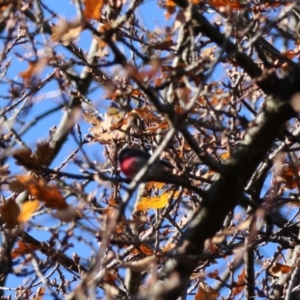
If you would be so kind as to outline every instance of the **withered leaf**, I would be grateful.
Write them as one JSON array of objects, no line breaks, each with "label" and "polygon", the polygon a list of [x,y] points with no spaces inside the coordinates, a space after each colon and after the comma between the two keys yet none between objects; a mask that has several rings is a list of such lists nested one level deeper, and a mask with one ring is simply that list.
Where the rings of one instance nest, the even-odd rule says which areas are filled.
[{"label": "withered leaf", "polygon": [[68,206],[64,198],[60,193],[58,189],[53,185],[48,185],[46,181],[42,178],[37,178],[33,176],[29,175],[25,176],[16,176],[17,180],[23,184],[31,195],[35,197],[37,199],[43,202],[45,205],[47,207],[55,209],[66,209]]},{"label": "withered leaf", "polygon": [[51,162],[53,155],[53,150],[50,146],[49,142],[45,141],[42,141],[37,144],[36,156],[37,158],[37,163],[42,166],[45,165],[49,165],[50,161]]},{"label": "withered leaf", "polygon": [[39,201],[35,200],[31,201],[28,201],[22,204],[21,208],[21,212],[19,214],[17,218],[18,222],[22,222],[23,223],[28,221],[31,217],[33,213],[37,210],[40,205]]},{"label": "withered leaf", "polygon": [[240,293],[245,289],[245,279],[246,281],[245,274],[245,269],[241,269],[243,270],[241,272],[239,276],[238,274],[238,281],[236,282],[236,286],[234,287],[232,292],[232,296],[235,296]]},{"label": "withered leaf", "polygon": [[19,256],[31,253],[36,250],[39,250],[40,248],[40,246],[33,244],[25,243],[21,241],[18,241],[18,247],[13,250],[11,254],[12,259],[19,257]]},{"label": "withered leaf", "polygon": [[69,22],[61,18],[57,26],[52,27],[52,34],[51,39],[55,42],[60,42],[64,45],[66,46],[70,44],[73,40],[77,39],[79,35],[82,31],[83,29],[83,25],[77,21],[75,22]]},{"label": "withered leaf", "polygon": [[107,0],[85,0],[84,5],[85,5],[84,14],[85,18],[88,20],[94,19],[96,20],[100,19],[102,7],[106,4]]},{"label": "withered leaf", "polygon": [[48,58],[41,58],[41,59],[34,61],[29,61],[28,64],[28,69],[24,71],[19,73],[19,76],[26,82],[31,80],[34,76],[38,76],[43,70],[47,65],[49,60]]},{"label": "withered leaf", "polygon": [[18,218],[17,220],[20,210],[20,209],[15,200],[11,199],[7,201],[2,205],[0,206],[0,210],[3,222],[7,224],[6,225],[9,229],[13,229],[18,223]]},{"label": "withered leaf", "polygon": [[200,281],[199,288],[195,297],[195,300],[204,300],[202,299],[209,300],[216,300],[219,295],[219,292],[215,290],[210,287],[205,283]]}]

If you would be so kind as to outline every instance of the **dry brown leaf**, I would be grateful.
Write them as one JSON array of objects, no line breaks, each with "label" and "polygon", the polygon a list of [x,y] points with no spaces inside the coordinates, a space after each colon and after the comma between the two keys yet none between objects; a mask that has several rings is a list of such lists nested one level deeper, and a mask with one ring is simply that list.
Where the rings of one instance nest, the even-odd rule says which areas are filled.
[{"label": "dry brown leaf", "polygon": [[242,270],[240,275],[238,275],[238,281],[236,283],[237,286],[234,287],[232,292],[232,296],[235,296],[240,293],[245,289],[245,269]]},{"label": "dry brown leaf", "polygon": [[123,139],[126,135],[126,130],[130,127],[131,117],[125,116],[123,112],[119,112],[113,113],[109,110],[104,116],[104,120],[100,121],[96,126],[89,128],[89,130],[93,135],[96,140],[103,144],[109,144],[112,140],[116,140]]},{"label": "dry brown leaf", "polygon": [[215,279],[219,277],[219,271],[218,270],[214,270],[213,272],[208,273],[208,277],[211,278]]},{"label": "dry brown leaf", "polygon": [[156,132],[159,130],[167,130],[170,126],[170,124],[168,120],[167,119],[163,119],[165,120],[161,120],[158,124],[155,124],[155,126],[151,126],[147,127],[147,132],[155,133]]},{"label": "dry brown leaf", "polygon": [[33,296],[33,300],[42,300],[44,296],[45,292],[45,288],[44,287],[40,287],[37,289],[37,293]]},{"label": "dry brown leaf", "polygon": [[50,146],[49,142],[47,141],[42,141],[37,144],[37,148],[36,152],[37,162],[39,165],[40,166],[46,165],[47,166],[52,161],[53,155],[53,150]]},{"label": "dry brown leaf", "polygon": [[204,60],[209,62],[214,60],[215,59],[214,54],[214,53],[216,49],[216,47],[209,47],[204,49],[203,49],[201,53],[200,52],[200,57]]},{"label": "dry brown leaf", "polygon": [[27,82],[33,79],[35,77],[33,76],[38,76],[44,69],[47,65],[49,60],[48,58],[41,58],[41,59],[34,61],[28,61],[28,69],[24,71],[19,73],[19,76],[22,77],[23,81],[26,82]]},{"label": "dry brown leaf", "polygon": [[0,210],[3,223],[6,223],[7,228],[12,229],[18,224],[18,217],[20,210],[20,209],[15,200],[11,199],[7,201],[4,204],[0,206]]},{"label": "dry brown leaf", "polygon": [[19,165],[23,165],[23,162],[25,162],[29,165],[36,165],[37,163],[37,158],[34,152],[32,152],[32,150],[28,148],[24,148],[14,151],[13,156],[16,160],[17,161],[16,164]]},{"label": "dry brown leaf", "polygon": [[8,186],[10,191],[14,192],[15,193],[20,193],[24,191],[25,189],[24,185],[19,182],[20,181],[14,180],[10,182],[9,182]]},{"label": "dry brown leaf", "polygon": [[[109,217],[107,218],[112,219],[114,218],[116,213],[116,209],[111,207],[109,207],[103,210],[103,215]],[[123,228],[124,226],[119,221],[119,223],[116,227],[115,232],[117,233],[121,233],[123,232]]]},{"label": "dry brown leaf", "polygon": [[96,115],[92,112],[87,111],[83,113],[83,117],[86,122],[94,126],[101,125],[101,124],[103,120],[97,115]]},{"label": "dry brown leaf", "polygon": [[28,221],[31,217],[33,213],[37,210],[40,205],[39,201],[38,200],[34,200],[32,201],[28,201],[22,204],[21,208],[21,212],[19,214],[17,218],[18,222],[20,222],[24,223]]},{"label": "dry brown leaf", "polygon": [[272,276],[276,277],[280,277],[282,274],[286,274],[291,272],[293,267],[285,265],[275,262],[271,267],[269,270],[269,272]]},{"label": "dry brown leaf", "polygon": [[205,280],[205,273],[201,273],[195,272],[197,273],[192,273],[190,276],[190,280],[201,279],[201,280]]},{"label": "dry brown leaf", "polygon": [[209,170],[204,174],[201,176],[205,179],[212,179],[213,177],[216,173],[215,171]]},{"label": "dry brown leaf", "polygon": [[88,21],[92,19],[97,20],[99,20],[101,16],[101,11],[104,5],[106,4],[107,0],[85,0],[84,3],[85,7],[84,12],[83,11],[85,17]]},{"label": "dry brown leaf", "polygon": [[0,11],[1,13],[5,11],[10,5],[5,5],[4,3],[0,3]]},{"label": "dry brown leaf", "polygon": [[158,50],[163,50],[161,51],[166,50],[170,50],[170,49],[174,44],[175,43],[171,40],[167,40],[160,42],[156,43],[153,45],[151,47]]},{"label": "dry brown leaf", "polygon": [[[119,129],[125,125],[129,125],[128,124],[129,121],[128,118],[124,118],[122,119],[115,124],[110,127],[109,130],[112,131],[118,129]],[[124,126],[126,127],[128,126]]]},{"label": "dry brown leaf", "polygon": [[168,244],[162,248],[162,253],[165,253],[175,248],[176,244],[174,243],[170,243]]},{"label": "dry brown leaf", "polygon": [[167,9],[167,11],[165,13],[165,19],[168,20],[172,14],[174,14],[176,10],[176,3],[172,0],[166,0],[166,2],[165,6]]},{"label": "dry brown leaf", "polygon": [[299,50],[297,51],[293,50],[290,50],[280,53],[281,55],[286,57],[291,60],[297,56],[298,56],[300,52]]},{"label": "dry brown leaf", "polygon": [[69,22],[63,19],[60,19],[58,25],[52,27],[52,34],[51,39],[55,42],[60,42],[64,45],[66,46],[70,44],[73,40],[77,39],[80,33],[82,32],[83,28],[82,24],[78,22]]},{"label": "dry brown leaf", "polygon": [[153,249],[150,248],[144,244],[142,244],[139,248],[140,251],[144,254],[148,256],[152,256],[154,252],[153,253]]},{"label": "dry brown leaf", "polygon": [[242,8],[240,4],[239,0],[209,0],[209,3],[213,6],[217,8],[224,7],[229,7],[234,10],[240,10]]},{"label": "dry brown leaf", "polygon": [[296,178],[294,174],[294,170],[290,167],[285,167],[283,171],[279,174],[276,175],[276,181],[284,184],[286,189],[293,189],[297,187],[297,185]]},{"label": "dry brown leaf", "polygon": [[144,244],[143,244],[138,247],[139,248],[135,248],[130,252],[133,254],[138,254],[142,253],[148,256],[152,256],[154,252],[153,253],[153,249],[150,248]]},{"label": "dry brown leaf", "polygon": [[42,166],[48,165],[51,161],[53,157],[53,150],[54,149],[50,148],[50,145],[48,141],[42,141],[37,144],[37,148],[35,152],[28,148],[19,149],[14,152],[13,156],[16,160],[16,164],[19,165],[25,166],[29,169],[33,168],[33,170],[35,166],[41,167]]},{"label": "dry brown leaf", "polygon": [[[143,92],[142,92],[138,89],[133,89],[130,94],[132,98],[133,97],[142,97],[143,96]],[[147,74],[150,78],[152,76],[149,76],[149,73]]]},{"label": "dry brown leaf", "polygon": [[18,247],[13,250],[11,254],[11,258],[14,259],[22,255],[28,254],[33,252],[33,251],[41,249],[39,248],[41,247],[34,244],[31,244],[25,243],[21,241],[18,241]]},{"label": "dry brown leaf", "polygon": [[154,263],[155,263],[156,259],[154,256],[148,256],[144,258],[137,261],[129,262],[122,263],[119,267],[122,268],[127,268],[135,272],[139,272],[140,273],[145,271],[149,271]]},{"label": "dry brown leaf", "polygon": [[109,300],[114,299],[116,299],[116,297],[119,293],[119,291],[116,283],[117,277],[116,271],[110,270],[108,271],[107,271],[104,277],[104,281],[103,288],[105,292],[106,297],[105,298]]},{"label": "dry brown leaf", "polygon": [[137,108],[129,112],[128,116],[138,116],[141,120],[149,122],[159,122],[161,121],[159,117],[157,116],[150,110],[146,107],[142,107],[144,108]]},{"label": "dry brown leaf", "polygon": [[219,292],[215,290],[210,287],[205,283],[204,282],[200,282],[198,291],[196,295],[195,296],[195,300],[216,300],[219,295]]},{"label": "dry brown leaf", "polygon": [[[105,24],[100,24],[98,27],[98,29],[99,33],[103,33],[110,29],[111,29],[111,24],[108,22],[103,23]],[[103,50],[107,44],[106,43],[104,40],[96,36],[96,40],[98,41],[98,46],[100,50]]]},{"label": "dry brown leaf", "polygon": [[46,181],[44,179],[40,178],[37,179],[36,177],[29,175],[25,176],[16,176],[17,180],[23,184],[32,196],[33,196],[44,203],[46,207],[56,209],[66,209],[68,206],[64,198],[60,193],[58,189],[53,185],[48,185]]}]

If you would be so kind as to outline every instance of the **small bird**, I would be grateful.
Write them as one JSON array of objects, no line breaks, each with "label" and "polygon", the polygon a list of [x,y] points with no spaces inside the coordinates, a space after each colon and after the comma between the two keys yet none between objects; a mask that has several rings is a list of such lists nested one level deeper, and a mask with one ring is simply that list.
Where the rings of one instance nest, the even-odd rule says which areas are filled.
[{"label": "small bird", "polygon": [[[150,158],[151,156],[150,154],[139,149],[129,148],[125,148],[120,151],[118,157],[119,161],[121,170],[127,178],[131,179],[143,168]],[[155,175],[163,173],[172,174],[166,170],[166,168],[170,169],[174,167],[166,161],[162,160],[159,160],[152,165],[147,172],[147,177],[151,177]]]},{"label": "small bird", "polygon": [[[146,174],[141,181],[155,181],[162,182],[179,185],[195,191],[200,194],[203,194],[203,192],[200,188],[193,186],[190,182],[190,180],[182,176],[173,175],[170,170],[174,167],[171,164],[164,160],[158,160],[152,165],[148,169]],[[139,149],[129,148],[123,148],[119,153],[118,158],[120,165],[121,170],[127,178],[132,179],[145,165],[147,163],[151,156],[150,154]]]}]

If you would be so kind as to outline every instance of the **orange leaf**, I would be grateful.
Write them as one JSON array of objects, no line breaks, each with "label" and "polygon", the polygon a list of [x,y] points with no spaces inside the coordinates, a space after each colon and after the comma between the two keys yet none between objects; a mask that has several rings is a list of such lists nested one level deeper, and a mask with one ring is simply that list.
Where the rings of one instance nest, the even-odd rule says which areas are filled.
[{"label": "orange leaf", "polygon": [[56,187],[52,185],[47,185],[47,183],[44,179],[40,178],[38,179],[33,176],[29,175],[27,176],[16,176],[17,180],[23,184],[32,196],[43,202],[44,202],[45,206],[50,208],[57,209],[66,209],[69,205],[66,203],[64,198]]},{"label": "orange leaf", "polygon": [[39,287],[37,290],[37,292],[33,297],[34,300],[42,300],[45,294],[45,288],[43,287]]},{"label": "orange leaf", "polygon": [[0,6],[0,12],[4,12],[9,6],[10,5],[6,5],[1,3]]},{"label": "orange leaf", "polygon": [[133,89],[131,93],[131,96],[134,97],[139,97],[143,96],[143,94],[140,90],[136,89]]},{"label": "orange leaf", "polygon": [[140,251],[144,254],[148,256],[154,255],[153,254],[153,250],[144,244],[142,244],[139,248]]},{"label": "orange leaf", "polygon": [[17,222],[25,222],[29,220],[34,212],[36,211],[40,204],[39,201],[35,200],[31,201],[28,201],[23,204],[22,203],[21,211],[18,216],[17,220],[19,221]]},{"label": "orange leaf", "polygon": [[[109,22],[105,22],[103,25],[99,25],[98,28],[99,33],[103,33],[111,28],[111,26]],[[102,39],[96,36],[96,40],[98,41],[98,46],[100,50],[103,50],[106,45],[107,45],[105,41]]]},{"label": "orange leaf", "polygon": [[106,5],[106,0],[85,0],[85,4],[84,15],[85,17],[88,21],[92,19],[99,20],[101,16],[101,11],[104,5],[105,3]]},{"label": "orange leaf", "polygon": [[174,14],[176,10],[176,3],[172,0],[166,0],[166,2],[165,6],[167,9],[166,13],[165,11],[165,17],[167,21],[173,13]]},{"label": "orange leaf", "polygon": [[173,249],[174,247],[175,249],[176,244],[174,243],[169,243],[169,244],[162,248],[162,252],[165,253]]},{"label": "orange leaf", "polygon": [[241,7],[239,0],[209,0],[209,3],[213,6],[218,8],[221,7],[231,7],[229,8],[234,9],[238,10],[242,8]]},{"label": "orange leaf", "polygon": [[23,81],[25,81],[25,82],[30,80],[35,76],[39,75],[43,70],[46,66],[48,62],[48,59],[46,58],[41,58],[41,59],[34,61],[28,61],[28,69],[24,71],[19,73],[19,76],[22,77]]},{"label": "orange leaf", "polygon": [[154,184],[154,188],[157,189],[161,189],[167,184],[160,182],[155,182]]},{"label": "orange leaf", "polygon": [[286,167],[281,173],[281,174],[276,176],[276,181],[284,183],[287,189],[293,189],[297,187],[297,184],[296,179],[294,173],[294,172],[291,167]]},{"label": "orange leaf", "polygon": [[291,272],[292,268],[293,267],[285,265],[275,262],[269,270],[269,272],[272,276],[279,277],[283,274],[287,274],[287,273]]},{"label": "orange leaf", "polygon": [[291,60],[298,55],[299,55],[300,51],[290,50],[283,52],[280,54],[286,57]]},{"label": "orange leaf", "polygon": [[137,205],[136,210],[140,211],[145,210],[152,208],[155,209],[159,209],[164,207],[167,205],[169,198],[169,193],[163,193],[162,195],[158,196],[154,196],[149,198],[147,197],[142,197],[140,202]]},{"label": "orange leaf", "polygon": [[218,270],[214,270],[214,271],[209,273],[208,276],[209,277],[215,279],[219,277],[219,271]]},{"label": "orange leaf", "polygon": [[232,296],[234,296],[240,293],[244,290],[245,286],[245,272],[244,268],[239,276],[238,274],[238,281],[236,283],[237,286],[234,287],[232,292]]},{"label": "orange leaf", "polygon": [[210,287],[205,283],[204,282],[200,282],[198,291],[196,295],[195,296],[195,300],[216,300],[219,295],[219,293],[215,290]]},{"label": "orange leaf", "polygon": [[2,218],[2,221],[6,224],[9,229],[13,229],[18,223],[18,220],[17,220],[20,210],[19,206],[16,204],[15,200],[11,199],[7,201],[2,205],[1,204],[0,210]]},{"label": "orange leaf", "polygon": [[162,189],[166,184],[162,182],[158,182],[150,181],[152,182],[147,182],[145,186],[145,190],[150,191],[152,189]]},{"label": "orange leaf", "polygon": [[39,250],[40,248],[40,246],[33,244],[28,244],[21,241],[19,241],[18,244],[18,248],[16,248],[12,251],[11,256],[12,259],[19,257],[19,256],[31,253],[36,250]]},{"label": "orange leaf", "polygon": [[228,152],[224,152],[226,153],[222,153],[220,156],[221,161],[222,160],[226,160],[230,157],[230,153]]}]

